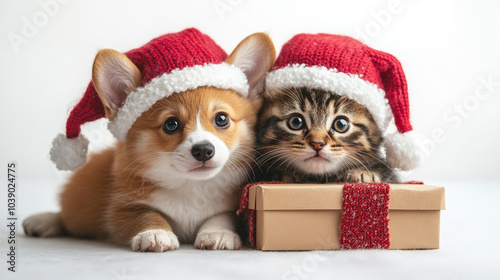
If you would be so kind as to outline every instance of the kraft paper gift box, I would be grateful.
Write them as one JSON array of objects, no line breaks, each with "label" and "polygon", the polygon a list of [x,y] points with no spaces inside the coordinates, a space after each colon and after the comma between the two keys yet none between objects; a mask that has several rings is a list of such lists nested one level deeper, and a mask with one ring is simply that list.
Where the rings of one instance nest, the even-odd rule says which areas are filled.
[{"label": "kraft paper gift box", "polygon": [[243,191],[238,215],[245,215],[249,228],[249,240],[251,245],[261,250],[318,250],[341,249],[439,249],[440,219],[440,211],[445,209],[444,198],[444,188],[419,184],[386,184],[382,183],[370,184],[283,184],[272,182],[270,183],[259,183],[247,186]]}]

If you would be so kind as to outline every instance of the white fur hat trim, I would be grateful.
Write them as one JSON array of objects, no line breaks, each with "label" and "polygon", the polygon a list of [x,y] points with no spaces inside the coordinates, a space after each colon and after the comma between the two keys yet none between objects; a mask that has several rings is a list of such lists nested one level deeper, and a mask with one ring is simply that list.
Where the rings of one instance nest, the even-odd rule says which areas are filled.
[{"label": "white fur hat trim", "polygon": [[388,163],[391,167],[400,169],[401,170],[411,170],[417,167],[423,160],[423,154],[418,144],[416,134],[413,130],[402,134],[398,132],[391,134],[385,136],[384,146],[386,150],[386,158]]}]

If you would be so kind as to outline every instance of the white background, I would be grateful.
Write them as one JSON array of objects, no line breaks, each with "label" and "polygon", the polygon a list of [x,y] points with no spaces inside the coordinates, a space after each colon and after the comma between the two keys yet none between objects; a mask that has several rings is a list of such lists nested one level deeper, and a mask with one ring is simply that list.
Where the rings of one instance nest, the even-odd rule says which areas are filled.
[{"label": "white background", "polygon": [[[413,129],[421,134],[427,161],[408,178],[430,182],[434,180],[493,180],[498,179],[500,151],[497,145],[500,134],[500,66],[500,6],[498,1],[330,1],[261,1],[229,0],[173,1],[66,1],[47,0],[25,1],[3,0],[0,6],[0,83],[2,87],[0,98],[1,135],[0,140],[0,162],[17,161],[25,177],[57,180],[60,176],[47,156],[52,139],[63,130],[69,111],[82,95],[91,77],[91,66],[95,55],[100,48],[112,48],[123,51],[140,46],[156,36],[193,26],[208,34],[229,53],[241,39],[254,32],[265,31],[274,39],[277,50],[295,34],[303,32],[315,33],[320,32],[343,34],[358,38],[373,47],[394,54],[402,63],[408,79]],[[93,147],[100,147],[101,135],[91,134]],[[495,81],[492,87],[485,87],[482,79]],[[44,5],[39,3],[56,3],[56,5]]]},{"label": "white background", "polygon": [[[91,67],[95,54],[102,48],[113,48],[123,52],[140,46],[156,36],[194,26],[209,35],[229,53],[241,39],[254,32],[267,32],[274,40],[277,50],[295,34],[326,32],[353,36],[375,48],[394,54],[402,63],[408,79],[413,128],[422,135],[421,143],[425,149],[426,161],[420,168],[407,174],[408,179],[422,180],[429,184],[441,184],[447,187],[447,208],[442,217],[442,249],[430,251],[350,252],[328,252],[326,261],[317,261],[317,268],[307,275],[308,279],[332,279],[338,272],[342,279],[384,279],[388,270],[399,279],[499,279],[494,264],[500,264],[498,238],[500,234],[497,200],[499,183],[500,135],[500,1],[410,1],[406,0],[324,1],[209,0],[189,1],[147,1],[117,0],[113,1],[65,0],[0,0],[0,167],[11,161],[18,162],[20,218],[40,211],[57,209],[56,195],[67,174],[57,171],[48,157],[52,139],[63,130],[69,111],[82,95],[91,77]],[[24,238],[18,229],[21,243],[20,266],[25,274],[18,274],[19,279],[43,276],[47,270],[76,279],[89,279],[85,273],[91,271],[101,279],[142,279],[138,275],[163,275],[162,269],[201,276],[206,268],[214,275],[221,271],[229,278],[239,272],[252,271],[274,272],[272,279],[281,279],[295,266],[304,266],[317,253],[278,254],[243,251],[239,254],[207,253],[185,250],[159,256],[135,254],[116,246],[65,240],[45,241]],[[98,124],[84,130],[92,141],[92,149],[98,149],[109,143],[103,124]],[[4,256],[6,229],[2,226],[0,253]],[[5,191],[1,191],[0,209],[6,209]],[[123,270],[135,276],[117,278]],[[5,182],[6,169],[0,171],[0,180]],[[0,275],[5,275],[6,268],[2,264]]]}]

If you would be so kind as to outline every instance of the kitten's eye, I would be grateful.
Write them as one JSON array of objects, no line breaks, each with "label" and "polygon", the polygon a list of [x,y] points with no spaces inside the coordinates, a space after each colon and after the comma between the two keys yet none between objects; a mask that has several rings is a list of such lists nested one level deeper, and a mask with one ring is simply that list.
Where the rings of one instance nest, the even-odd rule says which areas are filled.
[{"label": "kitten's eye", "polygon": [[340,133],[344,133],[349,129],[350,125],[349,121],[344,117],[337,117],[334,121],[332,127],[334,130]]},{"label": "kitten's eye", "polygon": [[164,122],[162,127],[164,132],[168,134],[171,134],[175,132],[180,129],[181,126],[180,123],[179,119],[174,117],[170,117],[172,118],[169,118]]},{"label": "kitten's eye", "polygon": [[228,117],[226,113],[218,113],[215,117],[214,121],[214,125],[218,128],[224,129],[228,127],[229,127],[230,122],[230,118]]},{"label": "kitten's eye", "polygon": [[292,115],[288,120],[288,127],[293,130],[299,130],[303,128],[305,124],[303,117],[300,115]]}]

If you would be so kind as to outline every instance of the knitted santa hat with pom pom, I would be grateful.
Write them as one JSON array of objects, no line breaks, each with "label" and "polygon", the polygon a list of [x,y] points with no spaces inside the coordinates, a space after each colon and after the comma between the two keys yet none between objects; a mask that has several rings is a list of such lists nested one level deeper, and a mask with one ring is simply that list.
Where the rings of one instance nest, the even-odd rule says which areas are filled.
[{"label": "knitted santa hat with pom pom", "polygon": [[[211,86],[223,89],[231,89],[246,97],[248,93],[248,81],[242,70],[232,65],[223,63],[227,56],[224,50],[209,37],[196,29],[190,28],[177,33],[167,34],[154,39],[142,47],[130,51],[124,54],[140,69],[143,78],[141,86],[130,93],[114,119],[110,121],[108,127],[113,135],[120,141],[124,141],[129,130],[138,117],[154,105],[157,101],[176,93],[194,89],[201,86]],[[91,81],[79,103],[72,109],[66,124],[66,135],[60,134],[54,140],[50,155],[57,168],[61,170],[74,170],[84,164],[87,159],[88,140],[80,132],[80,125],[105,117],[104,107]]]},{"label": "knitted santa hat with pom pom", "polygon": [[[395,57],[387,53],[375,50],[356,40],[346,36],[326,34],[300,34],[295,36],[284,45],[277,59],[273,71],[266,77],[266,90],[271,91],[282,88],[293,87],[304,87],[321,89],[345,96],[365,106],[373,116],[378,126],[385,134],[385,140],[384,145],[388,162],[392,167],[407,170],[415,168],[421,162],[421,157],[410,122],[408,95],[406,79],[400,63]],[[395,125],[397,132],[389,134],[390,130]]]}]

